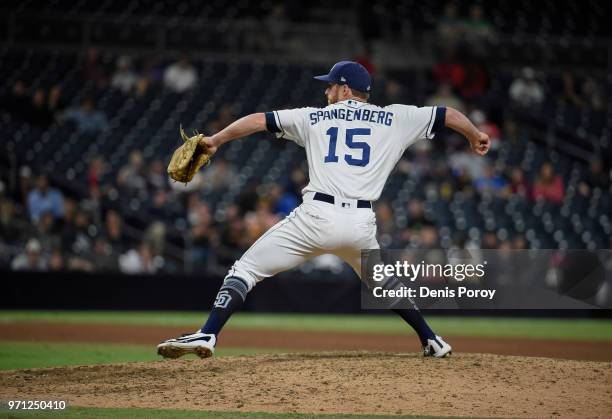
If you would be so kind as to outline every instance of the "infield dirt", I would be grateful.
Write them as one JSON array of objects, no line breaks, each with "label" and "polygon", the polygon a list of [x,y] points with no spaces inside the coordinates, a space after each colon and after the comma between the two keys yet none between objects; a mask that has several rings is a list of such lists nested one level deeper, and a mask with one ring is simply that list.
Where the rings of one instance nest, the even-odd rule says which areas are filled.
[{"label": "infield dirt", "polygon": [[0,372],[0,399],[18,398],[27,393],[29,399],[63,399],[71,405],[97,407],[137,407],[198,410],[323,413],[398,414],[524,417],[612,417],[612,363],[476,354],[457,354],[448,359],[425,359],[417,355],[369,352],[321,352],[304,354],[286,354],[212,358],[204,360],[195,359],[27,370]]}]

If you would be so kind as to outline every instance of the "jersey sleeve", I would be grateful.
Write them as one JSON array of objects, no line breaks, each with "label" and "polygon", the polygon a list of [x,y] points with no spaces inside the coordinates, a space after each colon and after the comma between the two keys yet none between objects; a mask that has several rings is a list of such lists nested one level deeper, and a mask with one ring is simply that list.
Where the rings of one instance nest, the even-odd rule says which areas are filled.
[{"label": "jersey sleeve", "polygon": [[307,137],[307,129],[311,108],[298,108],[296,109],[291,109],[266,112],[266,127],[268,131],[273,133],[279,138],[285,138],[293,141],[304,148]]},{"label": "jersey sleeve", "polygon": [[434,138],[436,132],[442,129],[445,125],[446,108],[442,106],[430,106],[420,107],[404,105],[392,105],[396,108],[395,112],[400,116],[398,127],[401,131],[402,135],[406,142],[405,146],[408,146],[422,139],[430,139]]}]

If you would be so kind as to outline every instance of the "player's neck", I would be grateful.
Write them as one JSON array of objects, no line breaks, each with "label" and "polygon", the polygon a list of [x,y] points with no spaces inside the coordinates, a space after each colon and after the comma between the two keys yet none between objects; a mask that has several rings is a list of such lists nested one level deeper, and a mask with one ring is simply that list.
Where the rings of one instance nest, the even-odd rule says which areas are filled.
[{"label": "player's neck", "polygon": [[349,97],[345,97],[339,100],[339,102],[343,102],[349,100],[357,101],[358,102],[367,103],[367,101],[366,99],[354,96],[347,96]]}]

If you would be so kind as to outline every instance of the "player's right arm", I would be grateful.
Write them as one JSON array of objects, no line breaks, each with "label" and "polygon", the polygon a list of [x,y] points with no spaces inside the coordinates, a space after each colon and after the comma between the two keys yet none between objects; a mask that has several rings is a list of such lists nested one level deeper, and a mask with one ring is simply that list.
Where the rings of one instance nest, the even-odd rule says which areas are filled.
[{"label": "player's right arm", "polygon": [[213,155],[220,146],[232,140],[242,138],[252,134],[266,130],[266,118],[264,113],[254,113],[241,118],[235,121],[219,132],[209,137],[205,137],[201,140],[200,144],[205,147]]},{"label": "player's right arm", "polygon": [[466,137],[470,143],[472,150],[480,155],[484,155],[488,152],[490,145],[490,141],[489,137],[486,133],[479,131],[465,115],[453,108],[447,107],[446,109],[445,122],[445,126],[450,128]]},{"label": "player's right arm", "polygon": [[216,134],[210,137],[206,137],[201,140],[201,145],[207,148],[208,151],[213,155],[220,146],[232,140],[242,138],[257,132],[266,131],[273,133],[280,138],[286,138],[295,142],[300,146],[304,146],[305,128],[311,108],[300,108],[261,113],[255,113],[244,117],[234,122]]}]

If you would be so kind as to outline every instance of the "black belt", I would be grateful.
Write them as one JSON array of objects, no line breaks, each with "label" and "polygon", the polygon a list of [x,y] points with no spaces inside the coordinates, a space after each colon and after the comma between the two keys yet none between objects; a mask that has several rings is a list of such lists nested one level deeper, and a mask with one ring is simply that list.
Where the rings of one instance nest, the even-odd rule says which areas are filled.
[{"label": "black belt", "polygon": [[[313,199],[316,200],[326,202],[331,204],[335,204],[335,197],[324,193],[316,192],[314,195]],[[372,208],[372,205],[370,201],[361,200],[357,200],[357,208]]]}]

